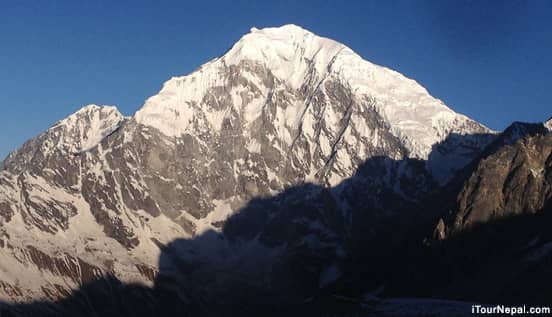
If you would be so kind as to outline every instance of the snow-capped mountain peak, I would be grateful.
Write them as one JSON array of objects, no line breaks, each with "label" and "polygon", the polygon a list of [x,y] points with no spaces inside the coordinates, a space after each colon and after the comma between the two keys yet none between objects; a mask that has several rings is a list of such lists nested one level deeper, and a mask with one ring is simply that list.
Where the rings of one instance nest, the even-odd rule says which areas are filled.
[{"label": "snow-capped mountain peak", "polygon": [[327,38],[320,37],[298,26],[290,24],[281,27],[260,29],[253,28],[250,33],[244,35],[221,60],[229,65],[237,65],[245,60],[257,62],[267,67],[278,78],[294,88],[299,88],[303,83],[309,71],[314,67],[319,75],[331,71],[332,61],[340,51],[347,48],[342,44]]},{"label": "snow-capped mountain peak", "polygon": [[[450,109],[441,101],[433,97],[418,83],[393,70],[366,61],[348,47],[331,39],[321,37],[296,25],[285,25],[281,27],[260,29],[252,28],[250,33],[246,34],[223,56],[207,63],[190,75],[173,78],[166,82],[158,94],[148,99],[135,116],[137,122],[157,129],[169,136],[179,136],[185,133],[198,134],[192,123],[199,117],[205,118],[206,124],[203,129],[219,131],[223,122],[233,111],[243,118],[242,123],[249,124],[258,118],[267,102],[286,103],[281,116],[277,113],[273,119],[279,133],[278,137],[290,145],[290,137],[309,126],[309,108],[313,98],[327,98],[329,85],[338,84],[344,88],[347,94],[355,103],[362,104],[361,108],[373,108],[389,127],[392,134],[397,137],[406,148],[410,157],[427,159],[433,145],[445,139],[450,133],[465,134],[490,132],[486,127]],[[343,115],[345,107],[330,115],[328,124],[335,125]],[[287,100],[271,100],[280,94],[286,95]]]},{"label": "snow-capped mountain peak", "polygon": [[546,128],[550,131],[552,132],[552,116],[548,121],[544,122],[544,124],[545,128]]},{"label": "snow-capped mountain peak", "polygon": [[[27,164],[34,160],[37,153],[44,157],[69,154],[72,155],[88,151],[96,146],[106,137],[118,129],[127,119],[113,106],[100,106],[91,104],[81,108],[77,111],[58,122],[35,138],[28,141],[19,149],[9,154],[5,161],[0,164],[3,168],[9,167],[15,170],[20,170]],[[35,150],[40,147],[40,151]]]},{"label": "snow-capped mountain peak", "polygon": [[[400,213],[403,207],[417,203],[435,188],[435,178],[443,182],[456,170],[475,157],[485,145],[477,133],[489,131],[484,126],[451,110],[417,83],[392,70],[366,61],[346,46],[293,25],[278,28],[254,29],[245,35],[223,56],[207,63],[189,75],[170,79],[155,96],[150,97],[133,118],[125,118],[115,107],[91,105],[84,107],[25,144],[0,165],[0,263],[8,263],[8,284],[0,284],[0,298],[12,286],[16,297],[54,292],[67,294],[64,290],[107,272],[113,272],[124,281],[154,282],[156,271],[164,264],[160,252],[179,237],[210,246],[204,255],[199,247],[190,246],[190,261],[204,263],[204,257],[236,267],[242,263],[240,255],[270,255],[259,259],[271,272],[288,271],[272,266],[273,259],[290,253],[288,247],[305,245],[315,253],[339,259],[344,255],[342,238],[357,231],[359,220],[370,226]],[[339,267],[324,265],[316,290],[339,273]],[[430,151],[439,153],[426,163],[408,158],[426,158]],[[230,220],[236,215],[254,215],[255,221],[243,220]],[[264,270],[264,266],[252,265],[254,275]],[[276,230],[284,224],[292,230]],[[32,276],[21,283],[19,276]],[[216,237],[205,244],[204,237]],[[440,152],[433,149],[441,141]]]},{"label": "snow-capped mountain peak", "polygon": [[92,104],[83,107],[76,112],[70,115],[53,126],[48,131],[55,135],[59,135],[58,146],[74,153],[85,151],[95,146],[99,143],[108,135],[117,129],[125,119],[115,106],[100,106]]}]

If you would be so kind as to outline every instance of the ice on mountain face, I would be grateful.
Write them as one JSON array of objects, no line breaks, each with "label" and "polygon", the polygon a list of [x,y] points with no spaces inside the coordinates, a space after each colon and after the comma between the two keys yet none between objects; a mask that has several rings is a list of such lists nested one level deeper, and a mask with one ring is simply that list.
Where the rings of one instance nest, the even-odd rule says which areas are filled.
[{"label": "ice on mountain face", "polygon": [[[253,29],[245,35],[223,56],[209,62],[193,73],[187,76],[173,78],[165,83],[159,94],[148,99],[142,109],[135,116],[137,122],[154,127],[169,136],[178,136],[184,133],[191,133],[194,118],[204,115],[208,121],[217,122],[224,118],[218,113],[206,109],[205,105],[209,97],[221,90],[232,89],[234,71],[249,77],[256,87],[233,88],[236,98],[220,107],[230,107],[253,118],[273,92],[274,84],[255,77],[250,68],[260,67],[269,72],[291,92],[309,88],[315,90],[330,81],[338,81],[350,89],[355,100],[362,101],[368,98],[375,100],[377,110],[387,122],[392,132],[407,148],[411,157],[427,159],[433,144],[443,140],[449,133],[466,134],[489,132],[488,129],[463,115],[454,112],[439,100],[434,98],[418,83],[390,69],[367,62],[348,47],[333,40],[320,37],[296,25],[286,25],[278,28]],[[302,114],[309,100],[297,100],[294,118],[289,118],[299,126],[305,118]]]},{"label": "ice on mountain face", "polygon": [[100,143],[103,139],[117,129],[126,118],[113,106],[105,106],[89,105],[82,108],[73,114],[62,120],[47,131],[59,137],[57,145],[61,148],[69,151],[75,153],[86,151]]}]

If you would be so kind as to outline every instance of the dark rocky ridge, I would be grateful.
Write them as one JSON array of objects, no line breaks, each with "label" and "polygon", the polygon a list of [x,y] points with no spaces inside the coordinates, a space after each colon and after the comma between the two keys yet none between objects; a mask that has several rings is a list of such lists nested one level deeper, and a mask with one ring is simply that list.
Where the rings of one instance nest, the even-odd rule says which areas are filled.
[{"label": "dark rocky ridge", "polygon": [[441,197],[439,203],[435,209],[442,213],[442,225],[439,225],[440,229],[451,231],[461,230],[468,225],[525,212],[535,212],[542,209],[551,196],[550,180],[546,174],[550,168],[550,132],[541,124],[531,124],[516,122],[495,138],[495,140],[482,150],[480,156],[457,174],[437,195]]}]

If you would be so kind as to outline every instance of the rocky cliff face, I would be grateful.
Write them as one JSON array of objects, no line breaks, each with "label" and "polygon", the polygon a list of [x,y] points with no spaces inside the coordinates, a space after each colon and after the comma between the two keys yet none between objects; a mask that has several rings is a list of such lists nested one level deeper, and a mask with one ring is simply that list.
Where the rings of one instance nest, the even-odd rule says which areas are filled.
[{"label": "rocky cliff face", "polygon": [[459,198],[460,206],[455,222],[455,226],[461,227],[471,223],[486,221],[495,217],[500,217],[512,215],[523,212],[536,212],[543,208],[552,195],[551,187],[552,137],[548,136],[536,136],[523,140],[505,148],[481,162],[476,171],[469,179]]},{"label": "rocky cliff face", "polygon": [[471,225],[485,223],[495,220],[523,213],[534,213],[543,209],[550,200],[552,193],[550,179],[552,152],[551,144],[552,138],[545,124],[529,124],[516,122],[509,127],[481,152],[481,157],[468,167],[458,179],[462,185],[456,188],[457,194],[448,217],[448,231],[459,231]]},{"label": "rocky cliff face", "polygon": [[[9,156],[0,170],[1,271],[1,294],[6,300],[64,296],[68,289],[99,275],[110,273],[125,281],[153,282],[162,264],[166,273],[183,265],[191,267],[207,263],[205,267],[230,274],[244,257],[258,259],[250,274],[266,277],[263,272],[281,272],[271,276],[309,277],[302,285],[305,289],[327,284],[340,276],[340,263],[345,257],[348,238],[369,231],[375,234],[379,222],[400,216],[405,207],[413,205],[478,155],[481,148],[495,138],[486,127],[451,110],[415,82],[394,71],[369,63],[344,45],[317,35],[291,24],[280,28],[254,29],[239,40],[225,55],[209,62],[188,76],[173,78],[131,118],[125,118],[113,107],[88,106],[63,120]],[[159,256],[178,239],[193,241],[187,251],[160,261]],[[519,163],[528,171],[543,158],[536,154]],[[302,272],[289,270],[298,259],[311,261]],[[545,186],[522,184],[539,187],[539,195],[547,195]],[[517,196],[508,194],[508,201],[517,206]],[[199,279],[197,285],[219,282]],[[425,162],[437,148],[440,154]],[[463,137],[478,134],[483,137]]]}]

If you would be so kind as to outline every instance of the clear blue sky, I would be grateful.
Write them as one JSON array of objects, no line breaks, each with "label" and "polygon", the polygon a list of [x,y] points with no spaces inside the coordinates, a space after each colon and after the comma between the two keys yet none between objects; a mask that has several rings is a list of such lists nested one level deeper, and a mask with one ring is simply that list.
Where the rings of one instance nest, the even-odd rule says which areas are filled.
[{"label": "clear blue sky", "polygon": [[366,1],[202,1],[172,1],[8,1],[0,1],[0,156],[4,155],[60,119],[89,103],[117,105],[124,114],[132,115],[147,97],[156,93],[164,81],[175,75],[184,75],[210,59],[222,54],[254,25],[258,28],[292,23],[300,25],[316,33],[342,42],[370,61],[395,69],[416,80],[455,110],[464,113],[494,129],[502,129],[512,121],[542,121],[552,114],[552,1]]}]

